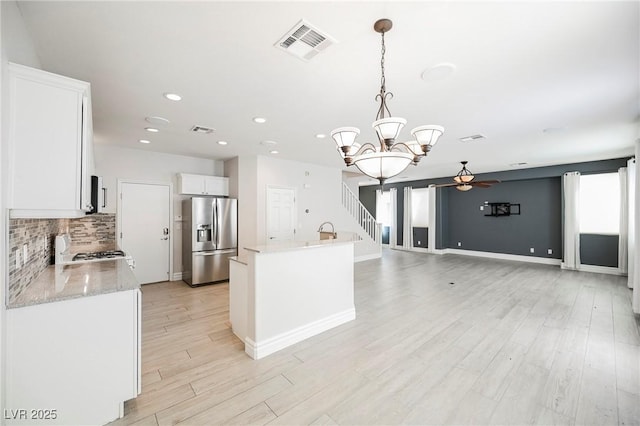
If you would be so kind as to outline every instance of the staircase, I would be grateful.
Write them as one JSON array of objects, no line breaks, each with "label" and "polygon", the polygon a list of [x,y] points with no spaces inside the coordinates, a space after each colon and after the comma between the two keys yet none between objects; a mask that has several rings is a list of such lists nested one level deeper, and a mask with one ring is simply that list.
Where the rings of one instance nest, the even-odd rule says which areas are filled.
[{"label": "staircase", "polygon": [[362,229],[373,241],[377,245],[381,248],[382,240],[382,227],[360,201],[358,196],[355,195],[343,181],[342,186],[342,203],[345,208],[351,217],[353,217]]}]

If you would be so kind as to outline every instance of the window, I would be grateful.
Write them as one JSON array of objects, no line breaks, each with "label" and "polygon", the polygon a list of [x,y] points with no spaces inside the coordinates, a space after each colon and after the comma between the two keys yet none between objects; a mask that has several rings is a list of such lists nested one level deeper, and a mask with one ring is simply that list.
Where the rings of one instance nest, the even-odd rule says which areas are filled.
[{"label": "window", "polygon": [[580,233],[585,234],[619,234],[620,194],[620,190],[619,177],[617,173],[607,173],[605,174],[582,175],[580,178],[580,189],[579,193],[580,201],[579,211],[580,219]]},{"label": "window", "polygon": [[391,226],[391,214],[390,191],[385,191],[381,193],[381,196],[377,196],[376,203],[376,221],[380,223],[384,226]]},{"label": "window", "polygon": [[429,223],[429,192],[428,188],[424,188],[420,189],[412,189],[412,227],[418,227],[427,228]]}]

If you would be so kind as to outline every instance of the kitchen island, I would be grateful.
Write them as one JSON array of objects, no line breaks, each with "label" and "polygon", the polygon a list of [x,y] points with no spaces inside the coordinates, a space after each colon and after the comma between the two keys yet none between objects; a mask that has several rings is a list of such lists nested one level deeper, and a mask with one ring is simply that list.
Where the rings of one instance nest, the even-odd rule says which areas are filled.
[{"label": "kitchen island", "polygon": [[355,319],[353,265],[354,261],[353,250],[354,238],[314,241],[290,241],[277,244],[246,248],[248,255],[232,259],[230,267],[230,319],[233,331],[245,344],[245,351],[252,359],[259,359],[305,339]]},{"label": "kitchen island", "polygon": [[28,424],[104,424],[123,416],[124,401],[136,397],[140,392],[141,295],[138,283],[124,258],[105,261],[49,266],[16,297],[10,298],[6,314],[7,328],[6,389],[5,421],[7,425]]}]

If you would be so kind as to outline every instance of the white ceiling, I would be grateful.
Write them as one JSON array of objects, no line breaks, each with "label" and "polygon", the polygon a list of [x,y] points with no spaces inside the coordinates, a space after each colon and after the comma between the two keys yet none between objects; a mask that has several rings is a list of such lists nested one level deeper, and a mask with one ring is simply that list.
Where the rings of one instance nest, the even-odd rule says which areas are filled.
[{"label": "white ceiling", "polygon": [[[18,3],[44,69],[91,82],[96,143],[216,159],[249,154],[269,154],[261,140],[277,141],[278,157],[336,167],[344,167],[331,138],[315,139],[317,133],[329,134],[335,127],[354,126],[361,128],[360,142],[375,140],[371,124],[378,108],[374,100],[380,85],[380,37],[371,27],[378,18],[392,18],[395,27],[386,35],[386,88],[396,96],[388,103],[393,114],[409,120],[402,137],[409,140],[409,129],[422,124],[441,124],[446,132],[428,157],[401,175],[403,180],[454,175],[459,170],[459,160],[469,160],[469,168],[476,173],[514,168],[511,163],[527,162],[529,167],[631,156],[634,142],[640,135],[640,2],[518,2],[514,1],[366,2],[236,2],[85,2],[25,1]],[[275,48],[274,44],[302,18],[339,41],[307,63]],[[456,64],[456,71],[448,79],[426,82],[420,76],[425,69],[444,62]],[[147,116],[163,116],[172,122],[155,135],[145,131]],[[216,128],[216,132],[208,135],[187,132],[193,124]],[[458,138],[483,133],[487,140],[462,144]],[[163,99],[163,92],[176,92],[184,97],[180,103]],[[256,115],[269,119],[262,125],[251,122]],[[564,132],[542,133],[544,128],[566,128]],[[141,138],[152,140],[148,146],[138,143]],[[217,145],[218,140],[229,141],[227,146]]]}]

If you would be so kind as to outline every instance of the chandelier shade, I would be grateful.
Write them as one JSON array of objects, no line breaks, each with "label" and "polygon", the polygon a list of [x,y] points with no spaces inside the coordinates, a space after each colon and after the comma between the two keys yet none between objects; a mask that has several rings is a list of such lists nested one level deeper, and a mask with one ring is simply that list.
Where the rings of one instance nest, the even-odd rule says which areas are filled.
[{"label": "chandelier shade", "polygon": [[373,152],[359,155],[354,159],[354,163],[359,170],[366,175],[377,179],[382,183],[390,176],[394,176],[400,173],[408,167],[413,161],[414,155],[408,153],[383,151],[385,152]]},{"label": "chandelier shade", "polygon": [[388,117],[373,122],[372,126],[375,130],[379,138],[380,139],[386,141],[394,141],[398,137],[400,132],[406,123],[406,119],[399,117]]},{"label": "chandelier shade", "polygon": [[356,137],[359,135],[360,131],[357,127],[342,127],[336,129],[331,132],[331,136],[334,140],[339,148],[348,147],[354,144]]},{"label": "chandelier shade", "polygon": [[423,152],[428,152],[438,141],[444,132],[444,128],[442,126],[434,125],[425,125],[423,126],[419,126],[411,130],[411,134],[422,148],[429,147]]},{"label": "chandelier shade", "polygon": [[392,29],[392,22],[388,19],[379,19],[374,25],[374,30],[381,34],[381,59],[380,64],[381,72],[380,89],[375,98],[379,105],[375,121],[371,124],[377,135],[379,145],[364,143],[359,146],[355,141],[360,132],[357,127],[341,127],[332,131],[331,135],[337,145],[343,159],[347,166],[355,165],[360,171],[366,175],[379,180],[382,185],[385,180],[401,173],[411,164],[417,165],[421,158],[425,156],[437,142],[444,132],[444,127],[436,125],[425,125],[414,128],[411,133],[415,140],[408,142],[396,142],[403,128],[407,122],[405,118],[392,116],[387,104],[387,100],[393,97],[392,93],[386,91],[385,65],[385,34]]}]

